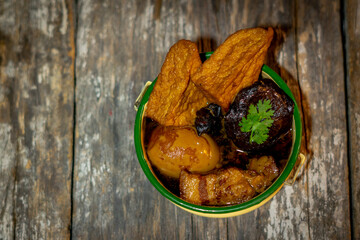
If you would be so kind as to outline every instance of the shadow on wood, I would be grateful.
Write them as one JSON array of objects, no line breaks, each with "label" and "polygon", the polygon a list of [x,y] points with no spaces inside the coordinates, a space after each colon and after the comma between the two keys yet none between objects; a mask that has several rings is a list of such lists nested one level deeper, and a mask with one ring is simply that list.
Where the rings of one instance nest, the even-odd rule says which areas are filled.
[{"label": "shadow on wood", "polygon": [[[300,152],[304,153],[307,159],[303,170],[297,180],[301,180],[307,170],[308,170],[310,161],[311,161],[313,154],[309,141],[311,137],[312,130],[311,129],[312,124],[311,123],[312,121],[310,113],[309,103],[305,95],[302,94],[299,81],[297,76],[295,77],[286,69],[279,64],[279,53],[286,38],[290,31],[294,29],[290,26],[273,26],[274,31],[274,35],[272,43],[269,48],[266,61],[266,64],[270,66],[274,71],[278,73],[281,77],[287,84],[293,93],[296,100],[298,104],[299,109],[302,119],[302,127],[303,125],[302,134],[301,147]],[[297,168],[300,163],[299,159],[294,167]],[[297,50],[295,50],[296,56],[297,54]]]},{"label": "shadow on wood", "polygon": [[199,53],[201,53],[215,51],[218,46],[216,40],[210,37],[198,37],[196,41],[194,42],[197,44]]}]

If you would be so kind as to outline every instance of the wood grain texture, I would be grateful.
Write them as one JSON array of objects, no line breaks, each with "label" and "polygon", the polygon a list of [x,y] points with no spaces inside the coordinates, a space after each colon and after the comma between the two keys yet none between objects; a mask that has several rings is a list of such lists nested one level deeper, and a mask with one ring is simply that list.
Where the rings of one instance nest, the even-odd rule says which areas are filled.
[{"label": "wood grain texture", "polygon": [[360,148],[359,150],[360,142],[360,108],[359,104],[360,100],[360,81],[358,80],[360,75],[360,2],[355,0],[345,1],[345,26],[347,58],[347,75],[348,77],[347,82],[349,126],[350,154],[350,163],[352,198],[352,207],[353,235],[354,239],[360,239],[360,225],[359,227],[360,219]]},{"label": "wood grain texture", "polygon": [[312,118],[307,124],[306,132],[309,137],[309,145],[312,156],[309,160],[307,172],[308,182],[308,193],[309,229],[311,238],[338,239],[350,239],[349,191],[348,178],[346,117],[345,96],[343,59],[340,14],[340,1],[322,1],[299,1],[297,7],[298,63],[298,73],[300,84],[304,97],[309,103],[306,110]]},{"label": "wood grain texture", "polygon": [[0,167],[0,239],[37,239],[56,238],[65,239],[70,237],[71,182],[73,117],[74,45],[73,4],[69,1],[20,1],[6,0],[0,2],[0,150],[1,154]]},{"label": "wood grain texture", "polygon": [[73,237],[78,238],[113,238],[138,239],[142,237],[157,239],[161,238],[180,239],[191,237],[191,215],[175,207],[154,189],[143,173],[137,160],[134,147],[133,128],[135,116],[133,104],[143,85],[146,81],[154,79],[157,75],[170,45],[179,38],[174,29],[173,11],[169,10],[168,16],[161,11],[161,20],[154,21],[154,3],[147,1],[111,1],[78,1],[78,19],[76,74],[77,81],[76,92],[76,146],[75,167]]},{"label": "wood grain texture", "polygon": [[[285,187],[269,202],[258,209],[243,216],[229,219],[228,224],[229,239],[292,239],[301,238],[305,239],[309,238],[309,233],[307,204],[308,200],[302,196],[306,195],[306,178],[302,177],[292,186]],[[301,97],[299,86],[297,79],[296,53],[295,16],[295,2],[287,1],[274,1],[261,3],[260,1],[244,1],[244,5],[236,5],[230,8],[232,12],[237,11],[239,12],[232,14],[237,17],[233,20],[239,28],[262,26],[270,26],[274,28],[275,32],[274,38],[268,56],[266,63],[280,75],[288,85],[294,94],[301,111],[303,101]],[[302,151],[306,154],[306,143],[304,134],[302,145]]]}]

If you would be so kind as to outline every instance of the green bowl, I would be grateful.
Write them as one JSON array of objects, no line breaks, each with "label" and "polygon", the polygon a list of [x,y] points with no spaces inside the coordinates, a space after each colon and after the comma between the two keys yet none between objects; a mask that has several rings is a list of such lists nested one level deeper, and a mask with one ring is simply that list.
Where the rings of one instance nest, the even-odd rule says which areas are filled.
[{"label": "green bowl", "polygon": [[[187,211],[200,216],[221,218],[224,217],[230,217],[243,214],[258,208],[272,198],[282,187],[292,171],[299,155],[300,146],[302,131],[301,119],[298,107],[291,91],[279,75],[274,72],[271,68],[266,65],[262,66],[262,74],[263,78],[269,78],[276,82],[279,87],[294,101],[293,126],[293,143],[291,153],[287,163],[284,169],[280,175],[273,183],[273,184],[260,194],[248,201],[240,204],[228,206],[217,207],[205,206],[201,206],[189,203],[183,200],[172,193],[161,184],[153,172],[150,163],[147,158],[147,154],[143,145],[144,129],[144,112],[146,104],[153,89],[156,80],[149,84],[145,90],[139,98],[134,130],[135,148],[139,162],[145,174],[153,186],[166,198],[179,207]],[[213,53],[206,53],[206,58],[207,58]],[[302,160],[304,161],[303,155]]]}]

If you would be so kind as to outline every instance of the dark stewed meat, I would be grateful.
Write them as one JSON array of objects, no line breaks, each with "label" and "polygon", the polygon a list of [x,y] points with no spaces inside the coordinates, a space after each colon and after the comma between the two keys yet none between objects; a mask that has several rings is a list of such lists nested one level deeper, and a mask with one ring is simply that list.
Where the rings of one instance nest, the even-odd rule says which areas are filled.
[{"label": "dark stewed meat", "polygon": [[[256,151],[265,151],[273,147],[280,137],[286,133],[292,127],[292,123],[294,104],[292,100],[287,96],[285,92],[276,85],[272,80],[266,79],[261,79],[251,86],[244,89],[239,92],[231,105],[229,110],[226,115],[224,124],[228,138],[232,140],[236,146],[245,151],[253,152]],[[269,130],[269,136],[265,142],[261,144],[254,142],[250,142],[250,132],[242,132],[239,123],[243,117],[247,117],[250,104],[256,105],[260,100],[270,100],[271,104],[271,109],[275,111],[271,118],[273,122]]]},{"label": "dark stewed meat", "polygon": [[203,133],[207,133],[213,136],[216,136],[220,134],[220,131],[222,127],[221,122],[222,117],[221,108],[219,105],[212,103],[207,106],[203,108],[196,112],[196,116],[195,123],[196,129],[199,136]]}]

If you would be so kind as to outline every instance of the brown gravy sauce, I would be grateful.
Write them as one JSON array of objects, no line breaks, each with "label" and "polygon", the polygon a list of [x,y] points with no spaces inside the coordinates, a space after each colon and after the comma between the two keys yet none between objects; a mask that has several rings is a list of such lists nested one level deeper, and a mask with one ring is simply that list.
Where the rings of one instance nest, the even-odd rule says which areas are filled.
[{"label": "brown gravy sauce", "polygon": [[[277,166],[279,170],[280,174],[286,165],[291,151],[292,143],[292,128],[287,133],[283,134],[283,137],[277,142],[278,143],[266,152],[248,153],[238,148],[223,134],[221,136],[213,137],[220,149],[222,161],[222,169],[230,166],[234,166],[244,170],[247,170],[246,166],[251,158],[258,158],[265,155],[269,155],[274,157]],[[151,166],[151,168],[155,175],[162,184],[166,188],[176,196],[180,197],[179,180],[162,174],[160,172],[156,167],[152,165],[148,157],[147,156],[148,161]],[[146,151],[147,151],[149,144],[150,137],[155,128],[160,125],[156,122],[149,118],[144,118],[143,122],[145,130],[144,139],[144,146]],[[207,193],[202,192],[200,187],[200,195],[202,200],[206,201],[207,197]]]}]

